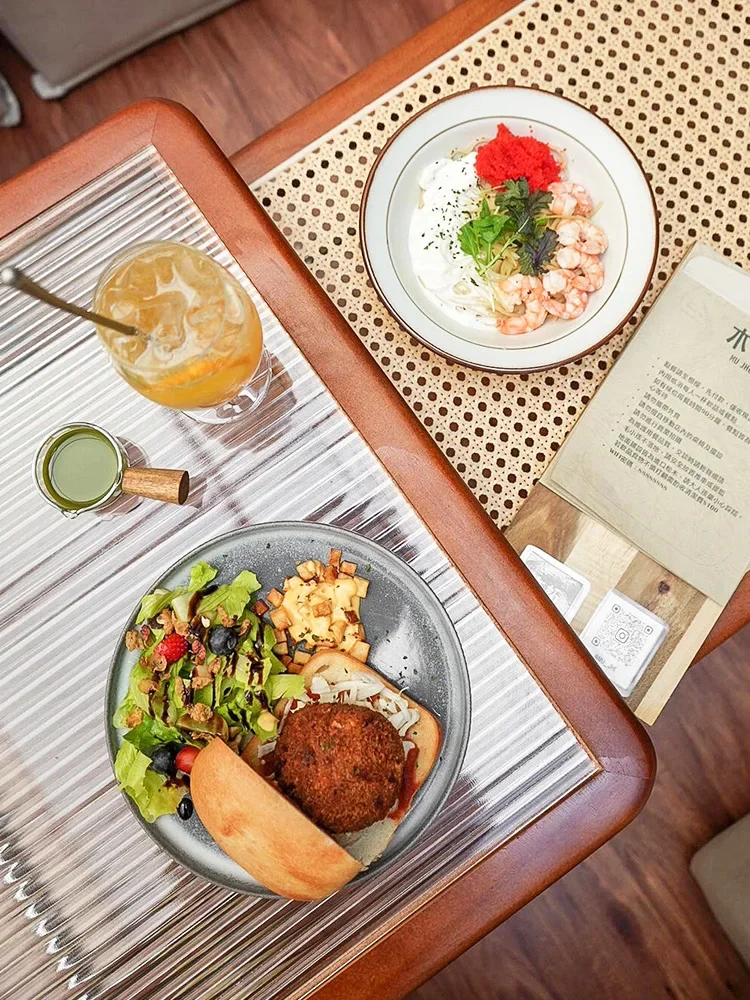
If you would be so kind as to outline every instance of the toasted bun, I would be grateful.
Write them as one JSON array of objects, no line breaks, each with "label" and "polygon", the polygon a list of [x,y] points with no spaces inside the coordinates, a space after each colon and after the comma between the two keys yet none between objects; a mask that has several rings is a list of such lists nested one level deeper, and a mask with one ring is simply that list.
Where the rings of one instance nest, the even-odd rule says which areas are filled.
[{"label": "toasted bun", "polygon": [[[220,739],[214,739],[197,755],[191,774],[191,795],[198,815],[206,829],[222,850],[258,881],[281,896],[301,900],[321,899],[338,890],[381,855],[394,835],[401,818],[387,817],[364,830],[331,837],[318,827],[275,787],[253,770],[250,761],[257,761],[258,740],[252,740],[241,759]],[[404,694],[409,706],[420,711],[419,720],[405,735],[419,750],[414,781],[416,790],[424,783],[438,757],[442,738],[440,725],[429,711]],[[307,687],[318,672],[332,681],[350,673],[365,673],[376,677],[394,692],[399,690],[369,666],[340,651],[322,650],[311,657],[301,672]]]},{"label": "toasted bun", "polygon": [[[342,652],[334,650],[321,650],[312,656],[301,672],[309,689],[313,676],[319,673],[328,680],[340,679],[347,674],[364,673],[375,677],[391,690],[402,694],[411,708],[419,710],[419,721],[407,731],[405,738],[415,744],[419,751],[414,779],[415,792],[423,784],[431,771],[438,757],[442,740],[442,733],[438,722],[430,712],[394,686],[375,670],[364,663]],[[335,836],[335,840],[365,867],[380,857],[392,838],[402,817],[396,818],[387,817],[364,830]]]},{"label": "toasted bun", "polygon": [[191,796],[198,815],[208,832],[222,850],[254,878],[279,895],[298,900],[315,900],[324,898],[344,886],[362,869],[362,864],[319,828],[268,782],[258,775],[220,739],[213,739],[196,757],[191,774]]}]

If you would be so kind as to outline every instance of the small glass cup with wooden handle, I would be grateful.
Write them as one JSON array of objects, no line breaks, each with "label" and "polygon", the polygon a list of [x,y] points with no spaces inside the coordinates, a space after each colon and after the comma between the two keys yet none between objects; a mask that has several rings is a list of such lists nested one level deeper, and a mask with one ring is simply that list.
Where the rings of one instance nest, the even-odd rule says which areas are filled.
[{"label": "small glass cup with wooden handle", "polygon": [[60,427],[47,437],[38,450],[34,465],[35,482],[43,498],[67,517],[73,518],[82,513],[101,510],[111,505],[123,494],[153,499],[168,503],[183,504],[187,498],[190,487],[189,473],[184,470],[162,469],[129,466],[127,454],[118,440],[102,428],[90,423],[79,422]]}]

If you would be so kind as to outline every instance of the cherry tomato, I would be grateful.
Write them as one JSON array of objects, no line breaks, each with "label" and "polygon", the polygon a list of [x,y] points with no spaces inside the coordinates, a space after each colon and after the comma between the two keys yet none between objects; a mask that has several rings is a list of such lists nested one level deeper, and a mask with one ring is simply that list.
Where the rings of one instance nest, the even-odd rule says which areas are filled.
[{"label": "cherry tomato", "polygon": [[200,751],[198,747],[188,745],[182,748],[176,756],[175,761],[176,768],[186,774],[190,774],[194,763],[197,756]]}]

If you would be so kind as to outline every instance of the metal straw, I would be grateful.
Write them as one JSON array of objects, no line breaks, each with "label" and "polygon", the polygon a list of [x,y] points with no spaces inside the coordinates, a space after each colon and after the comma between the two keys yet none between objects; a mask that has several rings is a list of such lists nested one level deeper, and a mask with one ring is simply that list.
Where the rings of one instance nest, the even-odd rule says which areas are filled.
[{"label": "metal straw", "polygon": [[51,293],[30,278],[21,270],[12,266],[5,266],[0,271],[0,283],[13,288],[36,299],[61,310],[88,320],[96,325],[102,325],[123,334],[145,337],[144,333],[133,326],[126,325],[108,317],[85,309],[69,302]]}]

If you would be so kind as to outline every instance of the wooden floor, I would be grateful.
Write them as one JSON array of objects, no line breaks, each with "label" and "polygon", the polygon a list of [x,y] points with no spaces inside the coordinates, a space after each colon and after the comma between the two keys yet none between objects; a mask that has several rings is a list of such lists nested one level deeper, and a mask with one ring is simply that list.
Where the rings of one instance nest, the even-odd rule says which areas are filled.
[{"label": "wooden floor", "polygon": [[74,90],[58,103],[39,100],[29,85],[29,68],[0,36],[0,73],[6,77],[24,106],[25,122],[15,130],[0,129],[0,182],[49,153],[125,105],[148,96],[179,100],[197,115],[223,150],[229,155],[458,4],[456,0],[248,0],[143,51]]},{"label": "wooden floor", "polygon": [[[750,809],[750,682],[750,629],[690,671],[653,730],[660,768],[655,790],[643,814],[617,838],[411,996],[410,1000],[723,1000],[750,997],[750,975],[711,916],[687,870],[688,861],[698,847]],[[0,130],[0,180],[8,177],[124,105],[143,96],[161,96],[179,100],[194,111],[228,154],[235,150],[452,7],[455,0],[249,0],[116,66],[58,102],[42,102],[31,93],[24,61],[0,40],[0,72],[7,76],[25,106],[26,122],[16,130]]]}]

